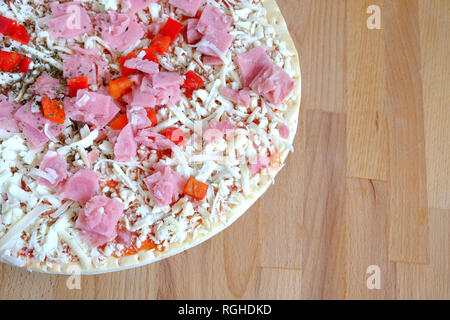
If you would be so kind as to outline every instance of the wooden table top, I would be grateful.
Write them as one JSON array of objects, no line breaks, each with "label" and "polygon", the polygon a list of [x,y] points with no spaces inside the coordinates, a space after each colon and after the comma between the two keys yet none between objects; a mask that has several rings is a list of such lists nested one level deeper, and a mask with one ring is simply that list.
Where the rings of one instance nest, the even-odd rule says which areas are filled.
[{"label": "wooden table top", "polygon": [[[450,0],[278,0],[296,42],[300,55],[303,79],[302,107],[299,131],[295,141],[295,151],[269,191],[240,219],[228,229],[204,244],[164,261],[149,266],[123,272],[81,278],[81,290],[69,290],[66,285],[68,276],[52,276],[33,273],[0,264],[0,299],[20,298],[47,299],[278,299],[389,299],[426,298],[449,299],[450,179],[450,32]],[[381,29],[368,29],[366,22],[370,15],[365,12],[371,4],[381,7]],[[369,265],[380,278],[380,289],[368,290],[367,283]]]}]

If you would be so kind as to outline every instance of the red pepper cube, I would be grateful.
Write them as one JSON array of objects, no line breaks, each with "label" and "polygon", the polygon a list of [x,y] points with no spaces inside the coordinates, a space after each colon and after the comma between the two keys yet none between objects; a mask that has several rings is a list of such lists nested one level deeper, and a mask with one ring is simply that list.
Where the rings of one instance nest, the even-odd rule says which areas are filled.
[{"label": "red pepper cube", "polygon": [[158,121],[157,120],[156,111],[155,113],[154,109],[148,108],[147,111],[147,115],[152,124],[151,126],[153,127],[157,125]]},{"label": "red pepper cube", "polygon": [[139,70],[135,69],[128,68],[124,66],[125,62],[130,59],[137,58],[137,57],[136,53],[132,52],[127,55],[128,56],[123,57],[119,57],[118,60],[120,64],[123,76],[128,76],[133,74],[139,72]]},{"label": "red pepper cube", "polygon": [[24,57],[20,63],[19,65],[19,69],[16,71],[19,73],[27,73],[29,69],[29,67],[30,63],[31,65],[32,59],[28,57]]},{"label": "red pepper cube", "polygon": [[15,52],[12,52],[0,51],[0,71],[7,72],[17,72],[20,68],[20,64],[23,59],[23,55],[19,53]]},{"label": "red pepper cube", "polygon": [[170,18],[168,18],[167,22],[159,32],[161,35],[170,37],[172,43],[174,42],[180,33],[184,26],[184,25]]},{"label": "red pepper cube", "polygon": [[189,178],[184,188],[183,193],[197,200],[202,200],[206,197],[208,189],[208,185],[197,180],[191,177],[192,178]]},{"label": "red pepper cube", "polygon": [[185,81],[181,87],[185,89],[186,89],[186,95],[188,96],[192,95],[192,92],[201,88],[205,85],[203,79],[194,72],[190,71],[186,73],[186,77]]},{"label": "red pepper cube", "polygon": [[0,16],[0,33],[7,36],[11,36],[13,34],[17,27],[17,25],[16,21],[13,20],[2,16]]},{"label": "red pepper cube", "polygon": [[87,89],[89,86],[87,77],[79,77],[72,79],[68,80],[69,90],[69,94],[71,97],[75,97],[77,95],[77,91],[83,89]]},{"label": "red pepper cube", "polygon": [[14,32],[11,36],[12,39],[26,45],[30,42],[30,37],[24,25],[18,25]]},{"label": "red pepper cube", "polygon": [[151,43],[151,45],[148,52],[149,52],[156,55],[156,54],[163,55],[167,53],[172,42],[171,37],[158,34],[153,39]]},{"label": "red pepper cube", "polygon": [[178,145],[182,143],[184,140],[184,133],[181,129],[174,127],[170,127],[166,129],[165,134],[168,139],[174,143]]}]

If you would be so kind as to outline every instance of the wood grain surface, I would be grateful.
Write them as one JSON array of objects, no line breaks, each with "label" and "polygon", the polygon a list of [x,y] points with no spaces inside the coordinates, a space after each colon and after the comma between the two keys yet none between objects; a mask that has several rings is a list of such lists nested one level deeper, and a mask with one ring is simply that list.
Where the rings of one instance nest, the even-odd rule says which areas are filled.
[{"label": "wood grain surface", "polygon": [[[67,286],[68,277],[37,274],[0,264],[0,299],[374,299],[449,299],[450,209],[450,0],[278,0],[298,48],[302,66],[303,86],[301,120],[293,154],[269,191],[240,219],[228,229],[204,244],[164,261],[149,266],[113,274],[82,277],[80,290],[69,290]],[[381,7],[381,30],[368,30],[366,23],[369,15],[366,11],[371,4]],[[381,289],[367,289],[367,268],[372,265],[380,267]]]}]

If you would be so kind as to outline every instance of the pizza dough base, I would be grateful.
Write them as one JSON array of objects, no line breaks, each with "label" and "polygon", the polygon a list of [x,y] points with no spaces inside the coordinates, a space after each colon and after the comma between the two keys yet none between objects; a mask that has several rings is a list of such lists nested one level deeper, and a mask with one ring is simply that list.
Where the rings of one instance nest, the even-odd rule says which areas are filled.
[{"label": "pizza dough base", "polygon": [[[189,235],[183,243],[173,243],[163,252],[151,252],[144,250],[134,255],[117,258],[111,257],[107,258],[104,265],[99,268],[93,266],[89,269],[83,269],[78,263],[62,264],[55,264],[50,268],[46,265],[37,263],[28,265],[27,270],[32,271],[54,274],[73,274],[75,270],[81,268],[80,273],[83,275],[92,275],[124,270],[142,266],[170,257],[196,246],[214,236],[228,227],[246,212],[264,193],[273,182],[267,174],[261,182],[261,188],[250,195],[239,205],[234,208],[232,212],[227,214],[227,223],[225,224],[219,222],[211,226],[210,234],[193,236]],[[301,74],[298,53],[283,16],[275,0],[263,0],[263,4],[267,11],[267,18],[269,22],[274,28],[278,37],[282,40],[286,42],[287,49],[295,54],[292,60],[292,67],[295,72],[294,79],[297,84],[292,97],[289,101],[286,113],[286,120],[289,124],[291,131],[290,143],[293,143],[297,129],[300,108],[301,94]],[[285,162],[289,152],[286,150],[280,155],[281,163]],[[279,170],[273,173],[278,173]]]}]

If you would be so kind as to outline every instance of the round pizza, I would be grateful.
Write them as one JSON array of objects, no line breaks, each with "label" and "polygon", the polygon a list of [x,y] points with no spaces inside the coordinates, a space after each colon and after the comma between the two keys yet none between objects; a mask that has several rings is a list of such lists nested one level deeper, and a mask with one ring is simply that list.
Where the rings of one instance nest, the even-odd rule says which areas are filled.
[{"label": "round pizza", "polygon": [[239,218],[271,185],[289,153],[297,129],[301,83],[298,55],[281,13],[274,0],[101,0],[55,1],[1,0],[0,8],[0,261],[32,270],[53,273],[71,273],[76,271],[87,274],[115,271],[147,264],[170,256],[194,246],[218,233]]}]

